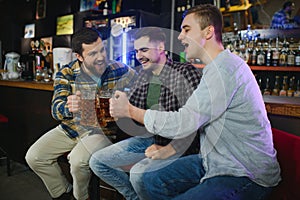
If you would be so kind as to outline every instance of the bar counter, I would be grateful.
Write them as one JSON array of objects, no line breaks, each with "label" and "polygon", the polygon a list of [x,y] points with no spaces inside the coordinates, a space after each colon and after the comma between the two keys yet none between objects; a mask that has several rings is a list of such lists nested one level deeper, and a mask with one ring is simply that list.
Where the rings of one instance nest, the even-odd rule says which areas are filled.
[{"label": "bar counter", "polygon": [[296,97],[290,97],[272,96],[263,96],[264,101],[266,106],[266,109],[269,114],[275,114],[279,115],[296,117],[300,118],[300,98]]},{"label": "bar counter", "polygon": [[[8,117],[9,121],[8,126],[9,130],[1,131],[0,147],[6,147],[12,159],[21,162],[25,162],[24,157],[29,147],[42,135],[47,131],[59,124],[59,123],[52,118],[50,109],[53,90],[52,83],[29,81],[20,81],[0,80],[0,97],[1,101],[0,106],[0,113]],[[300,135],[300,98],[291,97],[284,97],[264,96],[264,100],[268,114],[272,127],[297,135]]]},{"label": "bar counter", "polygon": [[4,115],[8,118],[8,123],[5,130],[1,130],[0,146],[6,150],[11,159],[25,164],[25,154],[30,146],[42,135],[47,131],[59,124],[60,123],[52,118],[50,109],[53,90],[52,83],[30,81],[10,80],[0,80],[0,113]]},{"label": "bar counter", "polygon": [[31,81],[13,80],[0,80],[0,85],[3,86],[14,87],[23,88],[39,90],[52,91],[53,91],[53,82],[43,82]]},{"label": "bar counter", "polygon": [[[287,97],[269,96],[265,96],[263,97],[266,107],[267,111],[269,114],[273,114],[287,116],[296,117],[300,118],[300,98],[292,97]],[[48,91],[53,91],[53,82],[43,82],[31,81],[9,80],[0,80],[0,86],[5,86],[10,87],[21,88],[37,90]]]}]

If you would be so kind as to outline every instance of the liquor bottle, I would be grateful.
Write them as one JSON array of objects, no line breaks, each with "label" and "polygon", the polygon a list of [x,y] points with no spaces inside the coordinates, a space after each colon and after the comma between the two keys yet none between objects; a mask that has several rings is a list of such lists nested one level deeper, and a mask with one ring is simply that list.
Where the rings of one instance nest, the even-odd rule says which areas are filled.
[{"label": "liquor bottle", "polygon": [[262,79],[260,77],[258,80],[256,79],[260,90],[261,92],[261,94],[263,94],[262,85]]},{"label": "liquor bottle", "polygon": [[117,5],[116,0],[112,0],[112,14],[115,14],[116,13],[116,9]]},{"label": "liquor bottle", "polygon": [[251,62],[250,57],[252,53],[252,49],[251,47],[248,39],[246,39],[244,43],[244,40],[241,45],[241,51],[240,58],[241,56],[243,60],[249,65],[251,65]]},{"label": "liquor bottle", "polygon": [[294,53],[293,49],[288,47],[287,63],[287,66],[295,66],[295,51]]},{"label": "liquor bottle", "polygon": [[288,45],[285,41],[283,44],[283,47],[280,52],[279,59],[279,66],[287,66],[287,56],[288,54],[287,49],[287,45]]},{"label": "liquor bottle", "polygon": [[253,46],[251,55],[250,59],[251,57],[250,61],[251,59],[250,63],[251,61],[251,65],[253,65],[253,66],[257,64],[257,50],[258,52],[256,45],[256,39],[253,43]]},{"label": "liquor bottle", "polygon": [[261,43],[258,43],[259,49],[257,53],[257,63],[255,63],[259,66],[263,66],[267,63],[265,63],[266,59],[265,58],[266,56]]},{"label": "liquor bottle", "polygon": [[295,56],[295,66],[300,66],[300,44],[299,46]]},{"label": "liquor bottle", "polygon": [[271,45],[271,41],[270,39],[268,47],[266,51],[266,66],[271,66],[272,64],[272,52]]},{"label": "liquor bottle", "polygon": [[240,50],[239,45],[237,41],[234,41],[233,45],[233,49],[232,53],[239,56],[240,52]]},{"label": "liquor bottle", "polygon": [[188,0],[187,0],[186,9],[190,9],[191,7],[190,1]]},{"label": "liquor bottle", "polygon": [[295,77],[291,77],[293,78],[290,78],[288,92],[287,90],[287,95],[288,97],[292,97],[293,96],[295,91],[294,88]]},{"label": "liquor bottle", "polygon": [[236,22],[233,23],[233,29],[235,37],[236,36],[239,34],[239,30]]},{"label": "liquor bottle", "polygon": [[283,78],[282,88],[279,93],[279,96],[287,96],[288,84],[287,82],[288,78],[289,77],[285,76]]},{"label": "liquor bottle", "polygon": [[279,76],[275,76],[275,80],[274,87],[272,91],[272,95],[277,96],[279,96],[280,89],[279,80]]},{"label": "liquor bottle", "polygon": [[265,88],[263,92],[263,95],[271,95],[271,91],[270,87],[269,78],[266,79],[266,84]]},{"label": "liquor bottle", "polygon": [[279,54],[280,56],[279,47],[279,38],[277,37],[276,39],[275,46],[272,51],[272,66],[278,66],[279,62]]},{"label": "liquor bottle", "polygon": [[104,5],[103,12],[103,16],[109,15],[108,14],[108,2],[106,1]]},{"label": "liquor bottle", "polygon": [[297,82],[297,87],[295,92],[294,93],[294,97],[300,97],[300,78]]}]

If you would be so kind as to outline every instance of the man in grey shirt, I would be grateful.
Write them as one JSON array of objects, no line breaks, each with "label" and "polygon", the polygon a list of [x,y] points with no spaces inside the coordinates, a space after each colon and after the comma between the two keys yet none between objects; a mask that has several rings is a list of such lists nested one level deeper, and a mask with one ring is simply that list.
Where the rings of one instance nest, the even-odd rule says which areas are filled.
[{"label": "man in grey shirt", "polygon": [[115,97],[110,100],[111,104],[110,111],[113,117],[130,117],[144,124],[149,132],[171,138],[181,138],[186,136],[201,127],[205,130],[200,139],[201,147],[199,155],[193,155],[178,159],[170,164],[167,168],[161,168],[157,170],[151,170],[143,175],[142,179],[151,199],[199,199],[203,200],[224,199],[265,199],[280,180],[280,168],[276,156],[276,151],[273,145],[271,128],[260,91],[255,79],[248,65],[237,56],[224,49],[222,42],[222,16],[218,8],[208,4],[195,7],[187,11],[181,26],[182,30],[178,38],[185,47],[185,51],[188,59],[194,59],[199,58],[205,65],[202,80],[197,88],[184,106],[177,112],[162,112],[150,110],[144,110],[134,107],[129,103],[125,94],[117,91]]}]

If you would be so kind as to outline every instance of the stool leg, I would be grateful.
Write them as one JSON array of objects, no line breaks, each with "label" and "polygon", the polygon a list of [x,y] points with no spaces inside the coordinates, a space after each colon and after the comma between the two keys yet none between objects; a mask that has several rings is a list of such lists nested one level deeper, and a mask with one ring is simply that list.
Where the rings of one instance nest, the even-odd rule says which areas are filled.
[{"label": "stool leg", "polygon": [[10,160],[8,155],[6,155],[6,160],[7,174],[9,176],[11,176],[11,171],[10,164]]},{"label": "stool leg", "polygon": [[6,162],[7,174],[9,177],[11,175],[10,162],[9,156],[8,155],[6,151],[0,147],[0,151],[2,152],[3,156],[3,158],[6,158]]},{"label": "stool leg", "polygon": [[100,200],[100,190],[99,183],[100,185],[100,180],[92,171],[90,182],[90,190],[89,194],[90,200]]}]

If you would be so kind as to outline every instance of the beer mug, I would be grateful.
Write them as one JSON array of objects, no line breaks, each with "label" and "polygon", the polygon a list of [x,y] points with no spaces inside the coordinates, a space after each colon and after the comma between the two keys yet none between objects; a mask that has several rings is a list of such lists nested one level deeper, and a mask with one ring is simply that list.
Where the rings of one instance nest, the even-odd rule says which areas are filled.
[{"label": "beer mug", "polygon": [[96,114],[97,106],[97,101],[96,96],[97,98],[96,91],[96,86],[89,86],[87,87],[81,86],[78,88],[81,93],[81,103],[80,108],[81,106],[81,112],[80,125],[87,126],[96,127],[98,126],[97,113]]},{"label": "beer mug", "polygon": [[103,90],[99,90],[98,94],[97,95],[97,106],[96,104],[97,115],[98,121],[101,127],[106,127],[108,123],[113,122],[114,122],[114,118],[112,117],[111,116],[109,112],[109,100],[112,96],[114,92],[114,91],[110,89],[107,89]]}]

